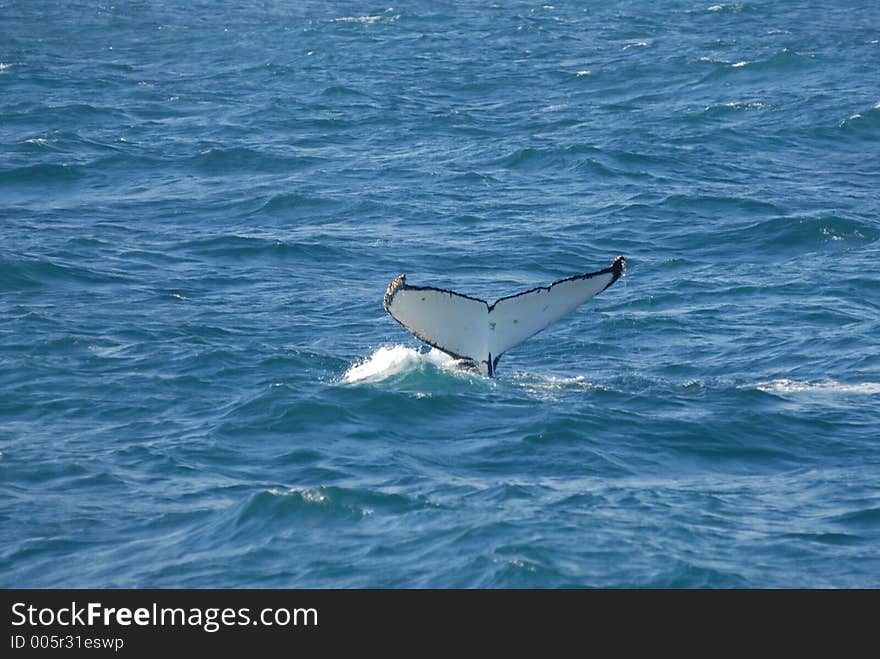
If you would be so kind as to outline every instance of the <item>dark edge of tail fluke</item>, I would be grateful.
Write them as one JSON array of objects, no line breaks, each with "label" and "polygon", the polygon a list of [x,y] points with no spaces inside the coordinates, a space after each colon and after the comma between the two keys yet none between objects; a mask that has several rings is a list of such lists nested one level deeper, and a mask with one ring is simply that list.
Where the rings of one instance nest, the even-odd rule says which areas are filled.
[{"label": "dark edge of tail fluke", "polygon": [[398,289],[406,285],[406,274],[401,274],[390,283],[384,296],[383,305],[384,309],[390,314],[390,305],[393,298]]},{"label": "dark edge of tail fluke", "polygon": [[613,276],[611,280],[602,291],[604,291],[618,280],[625,272],[627,265],[626,258],[619,254],[614,260],[609,269]]}]

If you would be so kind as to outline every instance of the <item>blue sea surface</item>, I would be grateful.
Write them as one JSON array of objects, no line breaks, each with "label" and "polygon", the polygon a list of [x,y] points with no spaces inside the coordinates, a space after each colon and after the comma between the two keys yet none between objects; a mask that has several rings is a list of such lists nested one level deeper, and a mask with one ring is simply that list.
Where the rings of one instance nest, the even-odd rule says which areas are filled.
[{"label": "blue sea surface", "polygon": [[[691,0],[408,2],[395,7],[353,2],[0,0],[0,587],[441,587],[489,588],[624,587],[880,587],[880,3],[870,0],[717,3]],[[620,253],[629,261],[626,277],[568,317],[505,355],[493,380],[462,369],[410,336],[381,307],[386,286],[402,272],[411,284],[444,287],[489,300],[607,266]]]}]

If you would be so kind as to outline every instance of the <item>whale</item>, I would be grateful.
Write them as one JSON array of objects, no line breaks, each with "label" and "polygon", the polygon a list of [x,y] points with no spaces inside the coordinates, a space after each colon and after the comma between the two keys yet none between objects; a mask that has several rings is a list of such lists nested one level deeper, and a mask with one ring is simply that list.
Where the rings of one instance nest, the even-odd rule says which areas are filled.
[{"label": "whale", "polygon": [[446,289],[408,284],[403,273],[390,283],[385,293],[383,306],[390,316],[419,340],[478,370],[483,376],[494,377],[501,357],[508,351],[564,317],[617,281],[627,268],[624,256],[617,256],[609,267],[598,271],[573,276],[498,299],[493,303]]}]

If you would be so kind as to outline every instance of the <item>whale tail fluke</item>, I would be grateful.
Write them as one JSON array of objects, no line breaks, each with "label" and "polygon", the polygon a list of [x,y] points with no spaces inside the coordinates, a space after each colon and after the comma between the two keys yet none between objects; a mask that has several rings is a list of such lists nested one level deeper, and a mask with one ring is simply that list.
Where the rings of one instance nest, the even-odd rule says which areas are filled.
[{"label": "whale tail fluke", "polygon": [[623,274],[627,264],[623,256],[618,256],[608,268],[559,280],[545,287],[538,287],[513,295],[501,298],[491,305],[483,300],[447,290],[431,287],[412,286],[406,283],[406,275],[402,274],[390,283],[384,297],[384,309],[399,323],[418,339],[456,358],[473,362],[484,375],[493,376],[499,360],[504,353],[560,319],[610,286]]}]

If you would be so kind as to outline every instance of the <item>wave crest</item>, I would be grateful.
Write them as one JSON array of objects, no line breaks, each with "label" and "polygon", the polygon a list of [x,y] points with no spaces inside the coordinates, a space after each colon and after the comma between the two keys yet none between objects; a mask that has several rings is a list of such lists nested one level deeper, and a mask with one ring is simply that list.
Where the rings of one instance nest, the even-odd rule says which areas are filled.
[{"label": "wave crest", "polygon": [[831,379],[814,382],[785,379],[777,379],[771,381],[758,384],[757,388],[761,391],[773,393],[831,393],[864,394],[880,394],[880,383],[876,382],[852,383],[842,383]]}]

